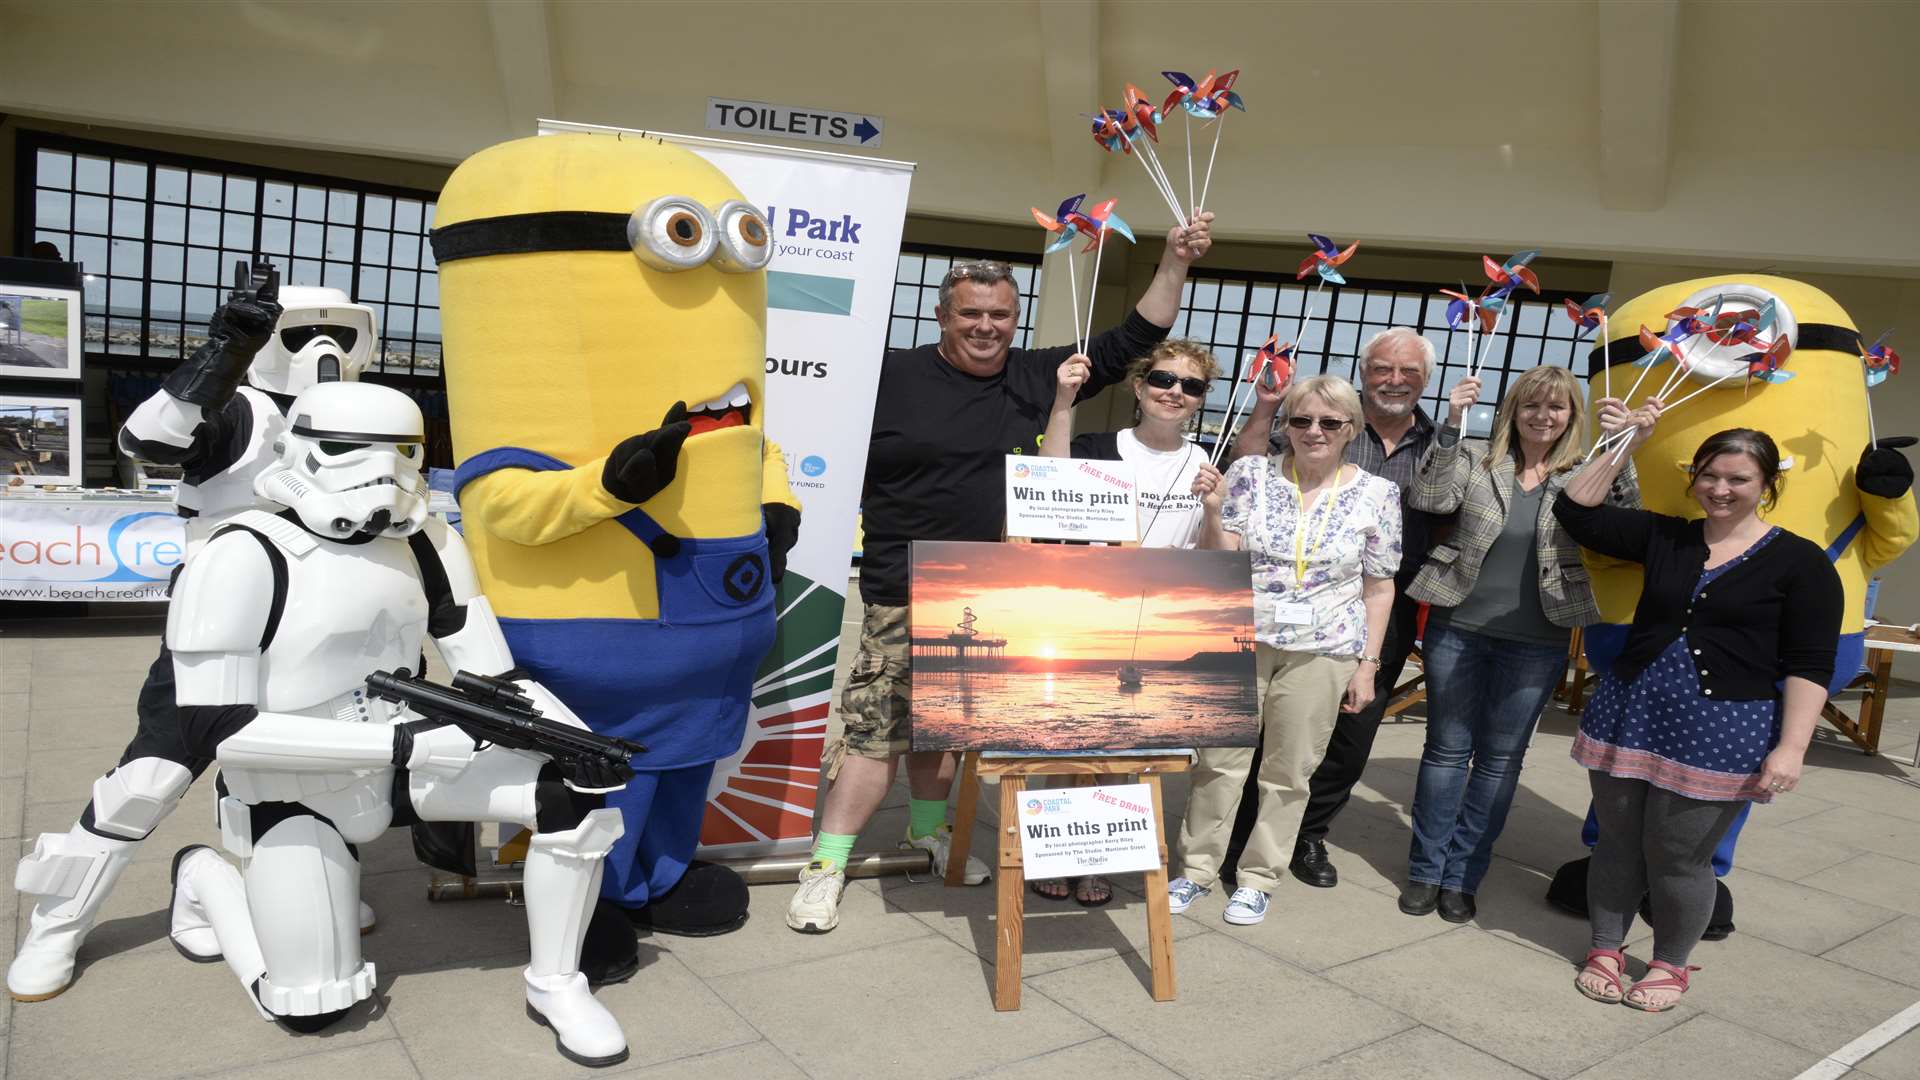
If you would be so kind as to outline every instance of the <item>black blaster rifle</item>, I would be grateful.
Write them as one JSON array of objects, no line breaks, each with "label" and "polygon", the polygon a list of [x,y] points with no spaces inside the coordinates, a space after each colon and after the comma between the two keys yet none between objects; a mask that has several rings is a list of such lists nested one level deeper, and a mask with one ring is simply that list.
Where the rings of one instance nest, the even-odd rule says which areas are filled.
[{"label": "black blaster rifle", "polygon": [[634,776],[633,757],[647,750],[638,742],[602,735],[545,718],[516,686],[507,679],[457,672],[450,688],[400,669],[370,674],[366,682],[374,696],[407,706],[430,720],[456,726],[475,739],[548,757],[575,786],[596,789],[618,787]]}]

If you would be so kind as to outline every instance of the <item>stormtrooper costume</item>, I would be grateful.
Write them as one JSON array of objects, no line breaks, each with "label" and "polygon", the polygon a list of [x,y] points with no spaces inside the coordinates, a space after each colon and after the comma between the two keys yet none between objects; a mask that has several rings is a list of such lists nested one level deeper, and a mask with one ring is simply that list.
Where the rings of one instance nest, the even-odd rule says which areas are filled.
[{"label": "stormtrooper costume", "polygon": [[550,719],[585,727],[550,694],[518,673],[458,533],[426,515],[426,487],[418,469],[424,427],[418,407],[398,391],[366,384],[324,383],[296,399],[276,463],[256,478],[256,494],[290,509],[278,514],[253,509],[230,517],[195,556],[177,581],[165,636],[173,655],[182,742],[219,762],[224,792],[220,812],[223,845],[242,862],[238,869],[205,845],[185,848],[175,858],[170,938],[190,960],[225,959],[264,1016],[302,1033],[324,1028],[374,991],[374,965],[362,961],[357,918],[359,867],[354,846],[411,821],[514,821],[534,830],[523,877],[532,959],[524,974],[529,1017],[553,1029],[561,1054],[582,1065],[609,1065],[627,1058],[626,1038],[577,970],[580,946],[599,888],[604,856],[622,832],[621,816],[539,754],[476,744],[462,729],[424,720],[367,693],[369,673],[419,665],[423,640],[431,635],[450,669],[511,677]]},{"label": "stormtrooper costume", "polygon": [[[255,481],[275,460],[273,445],[287,429],[285,410],[299,393],[320,382],[357,379],[371,361],[377,343],[373,311],[335,288],[277,287],[271,279],[252,295],[243,293],[223,305],[209,325],[209,340],[164,380],[162,390],[136,408],[119,434],[119,446],[137,460],[182,466],[184,475],[176,497],[178,513],[189,519],[189,554],[203,545],[213,530],[242,511],[270,505],[255,493]],[[15,890],[38,899],[7,975],[8,991],[19,1001],[38,1001],[63,993],[73,979],[76,954],[135,849],[173,808],[209,762],[184,749],[174,706],[173,661],[163,645],[137,700],[138,730],[114,769],[93,784],[91,802],[67,833],[43,833],[16,871]],[[362,926],[372,926],[371,909],[363,911]]]}]

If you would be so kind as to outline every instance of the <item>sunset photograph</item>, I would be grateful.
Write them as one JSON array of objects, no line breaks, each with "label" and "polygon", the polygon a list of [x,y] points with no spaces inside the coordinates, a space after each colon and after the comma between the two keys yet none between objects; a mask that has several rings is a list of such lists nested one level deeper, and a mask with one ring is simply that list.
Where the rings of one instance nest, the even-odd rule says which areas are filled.
[{"label": "sunset photograph", "polygon": [[1257,734],[1249,561],[1246,553],[1069,545],[924,542],[913,545],[911,572],[913,749],[1091,751],[1253,745]]}]

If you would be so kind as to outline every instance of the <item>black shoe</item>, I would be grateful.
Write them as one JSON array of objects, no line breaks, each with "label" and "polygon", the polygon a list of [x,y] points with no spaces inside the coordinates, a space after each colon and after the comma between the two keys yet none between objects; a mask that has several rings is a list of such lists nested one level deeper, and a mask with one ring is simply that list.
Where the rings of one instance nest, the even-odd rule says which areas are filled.
[{"label": "black shoe", "polygon": [[1414,916],[1424,916],[1434,912],[1440,890],[1437,885],[1418,882],[1410,882],[1403,889],[1398,902],[1398,907],[1403,913]]},{"label": "black shoe", "polygon": [[1296,842],[1296,847],[1289,865],[1290,872],[1301,882],[1317,888],[1331,888],[1338,884],[1338,874],[1336,868],[1329,861],[1324,840],[1301,840]]},{"label": "black shoe", "polygon": [[1463,924],[1472,920],[1476,914],[1476,906],[1473,896],[1456,890],[1439,889],[1437,899],[1437,909],[1441,918],[1449,923]]},{"label": "black shoe", "polygon": [[746,885],[736,872],[724,866],[695,859],[689,866],[681,880],[665,893],[652,899],[646,906],[626,910],[627,918],[635,927],[678,936],[698,937],[715,936],[737,930],[747,922],[749,901]]}]

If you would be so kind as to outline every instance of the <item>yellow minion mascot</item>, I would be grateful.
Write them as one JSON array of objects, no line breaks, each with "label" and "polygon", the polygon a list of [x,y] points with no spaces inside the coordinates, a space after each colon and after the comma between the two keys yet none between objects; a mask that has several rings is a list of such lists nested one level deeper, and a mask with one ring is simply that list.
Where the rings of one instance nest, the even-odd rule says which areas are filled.
[{"label": "yellow minion mascot", "polygon": [[[1737,275],[1691,280],[1657,288],[1629,301],[1610,316],[1611,340],[1591,353],[1590,396],[1599,399],[1608,378],[1616,396],[1640,382],[1635,406],[1672,376],[1676,351],[1690,369],[1665,399],[1670,406],[1634,459],[1644,508],[1679,517],[1699,517],[1688,471],[1694,452],[1709,436],[1724,430],[1749,427],[1770,434],[1782,453],[1783,478],[1778,503],[1764,515],[1769,522],[1825,547],[1845,588],[1845,605],[1831,693],[1856,676],[1864,654],[1865,597],[1870,576],[1906,551],[1920,533],[1912,487],[1913,469],[1898,450],[1915,440],[1890,437],[1871,447],[1859,330],[1830,296],[1801,282],[1772,276]],[[1587,554],[1587,561],[1603,621],[1584,630],[1587,655],[1595,671],[1606,673],[1623,647],[1642,586],[1642,567]],[[1713,335],[1671,333],[1688,308],[1708,324],[1734,322],[1733,313],[1751,313],[1750,325],[1761,323],[1757,344],[1719,343]],[[1585,859],[1562,866],[1548,897],[1556,903],[1584,911]],[[1716,873],[1727,873],[1745,810],[1713,856]],[[1782,367],[1769,373],[1759,346],[1783,338],[1791,348]],[[1723,888],[1709,938],[1731,932],[1731,899]],[[1677,340],[1649,370],[1633,365],[1652,354],[1646,339],[1664,334]],[[1583,839],[1591,847],[1598,830],[1590,811]],[[1613,369],[1602,377],[1603,356]]]},{"label": "yellow minion mascot", "polygon": [[720,170],[688,151],[656,140],[568,134],[516,140],[479,152],[456,168],[441,195],[432,242],[440,273],[450,409],[464,531],[483,585],[517,661],[598,731],[644,742],[643,772],[608,801],[623,812],[626,832],[607,859],[602,895],[640,923],[666,932],[708,934],[731,930],[746,920],[746,889],[731,870],[693,860],[713,764],[736,750],[743,737],[753,673],[775,635],[774,588],[800,523],[779,450],[764,438],[765,268],[773,248],[765,221]]}]

